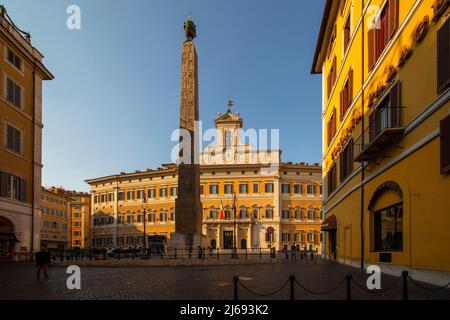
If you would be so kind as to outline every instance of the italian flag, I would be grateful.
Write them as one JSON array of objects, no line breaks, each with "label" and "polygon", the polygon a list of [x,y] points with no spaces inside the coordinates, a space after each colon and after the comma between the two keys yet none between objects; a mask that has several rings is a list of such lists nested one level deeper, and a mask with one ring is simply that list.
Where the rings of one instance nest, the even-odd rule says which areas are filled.
[{"label": "italian flag", "polygon": [[222,201],[221,200],[220,213],[220,220],[224,220],[225,219],[224,214],[224,210]]}]

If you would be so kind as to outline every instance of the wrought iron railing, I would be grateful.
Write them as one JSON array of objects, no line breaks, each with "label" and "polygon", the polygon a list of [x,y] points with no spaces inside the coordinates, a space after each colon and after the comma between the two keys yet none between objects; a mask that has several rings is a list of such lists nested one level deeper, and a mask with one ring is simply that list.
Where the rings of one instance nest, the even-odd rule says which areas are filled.
[{"label": "wrought iron railing", "polygon": [[404,107],[386,107],[384,108],[379,108],[372,113],[369,118],[369,123],[362,133],[354,142],[354,151],[355,159],[361,158],[361,155],[371,146],[378,142],[383,143],[390,139],[382,139],[385,134],[392,134],[399,133],[402,129],[404,125]]}]

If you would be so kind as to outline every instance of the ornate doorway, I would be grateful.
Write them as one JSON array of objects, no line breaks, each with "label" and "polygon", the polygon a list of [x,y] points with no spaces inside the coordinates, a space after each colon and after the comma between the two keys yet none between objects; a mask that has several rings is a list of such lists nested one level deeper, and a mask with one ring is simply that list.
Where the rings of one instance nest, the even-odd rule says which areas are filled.
[{"label": "ornate doorway", "polygon": [[233,247],[233,231],[224,231],[223,234],[223,248],[226,249],[232,249]]}]

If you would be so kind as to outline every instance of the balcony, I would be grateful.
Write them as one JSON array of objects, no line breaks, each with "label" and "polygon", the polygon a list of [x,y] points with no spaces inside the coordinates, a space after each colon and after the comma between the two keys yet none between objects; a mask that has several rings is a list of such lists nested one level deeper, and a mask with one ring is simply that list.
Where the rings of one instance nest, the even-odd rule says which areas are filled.
[{"label": "balcony", "polygon": [[[354,155],[355,153],[354,161],[359,162],[369,161],[381,153],[386,146],[403,133],[404,129],[404,107],[384,107],[378,109],[371,114],[369,121],[369,126],[365,129],[363,133],[354,143]],[[362,143],[364,138],[364,144]]]}]

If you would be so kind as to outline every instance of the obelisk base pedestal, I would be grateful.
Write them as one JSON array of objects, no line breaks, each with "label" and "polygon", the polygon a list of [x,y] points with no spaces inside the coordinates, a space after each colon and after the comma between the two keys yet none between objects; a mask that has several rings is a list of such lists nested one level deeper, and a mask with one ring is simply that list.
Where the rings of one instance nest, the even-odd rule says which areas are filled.
[{"label": "obelisk base pedestal", "polygon": [[182,258],[189,258],[189,256],[194,257],[198,255],[199,248],[207,249],[206,236],[199,234],[191,234],[171,233],[169,242],[168,243],[168,248],[169,252],[173,255],[176,251],[177,257]]}]

